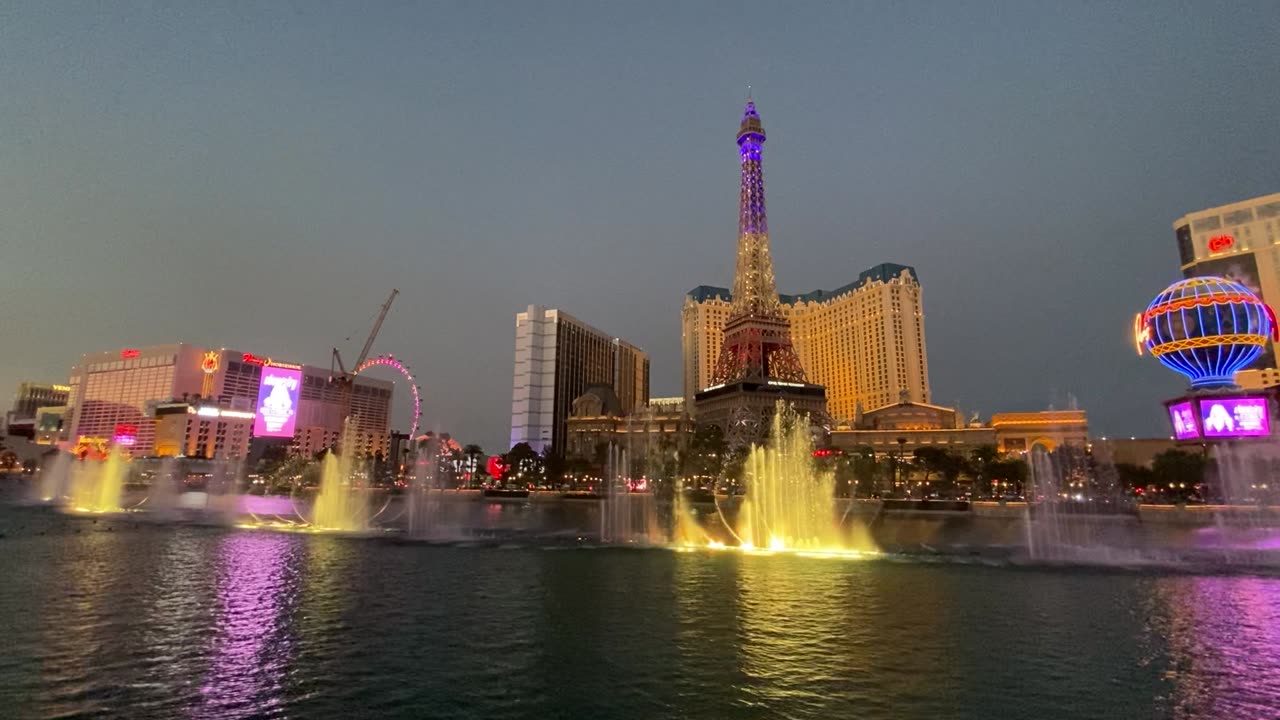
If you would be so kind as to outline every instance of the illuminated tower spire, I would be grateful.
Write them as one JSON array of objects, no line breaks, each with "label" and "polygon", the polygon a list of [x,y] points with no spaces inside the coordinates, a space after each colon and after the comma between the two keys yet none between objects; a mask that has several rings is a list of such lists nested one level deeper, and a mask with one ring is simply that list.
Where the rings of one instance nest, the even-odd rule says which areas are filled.
[{"label": "illuminated tower spire", "polygon": [[780,311],[770,252],[761,155],[766,136],[753,101],[748,100],[737,136],[741,166],[740,197],[737,262],[732,292],[732,316],[777,317]]},{"label": "illuminated tower spire", "polygon": [[723,341],[711,385],[695,394],[695,417],[700,424],[720,426],[731,448],[740,448],[765,440],[779,401],[807,417],[812,426],[826,424],[825,388],[808,383],[791,339],[789,322],[783,314],[777,293],[769,244],[761,156],[765,133],[753,101],[749,96],[737,136],[741,167],[741,180],[737,253],[730,311],[723,332]]},{"label": "illuminated tower spire", "polygon": [[758,381],[768,379],[805,383],[805,375],[791,342],[789,324],[782,316],[770,253],[761,155],[766,136],[753,100],[747,101],[737,136],[741,167],[739,221],[736,266],[729,319],[726,323],[724,341],[715,374],[716,384],[745,380]]}]

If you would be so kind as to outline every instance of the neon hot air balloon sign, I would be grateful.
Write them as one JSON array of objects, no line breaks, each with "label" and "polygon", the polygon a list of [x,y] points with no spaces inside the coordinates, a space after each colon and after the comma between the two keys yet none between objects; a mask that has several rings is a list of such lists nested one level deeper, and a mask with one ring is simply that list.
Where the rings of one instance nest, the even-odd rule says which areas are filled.
[{"label": "neon hot air balloon sign", "polygon": [[1134,322],[1134,340],[1140,354],[1145,350],[1167,367],[1188,377],[1193,390],[1234,389],[1234,374],[1250,365],[1263,353],[1268,341],[1280,340],[1280,328],[1273,309],[1242,284],[1221,277],[1193,277],[1174,283],[1157,295],[1144,312],[1137,315]]}]

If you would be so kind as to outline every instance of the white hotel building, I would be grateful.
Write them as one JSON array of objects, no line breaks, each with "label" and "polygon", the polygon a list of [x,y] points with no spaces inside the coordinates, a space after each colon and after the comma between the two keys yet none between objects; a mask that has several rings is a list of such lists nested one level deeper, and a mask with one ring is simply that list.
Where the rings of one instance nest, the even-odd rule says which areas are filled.
[{"label": "white hotel building", "polygon": [[561,310],[530,305],[527,310],[516,315],[514,372],[510,444],[527,443],[538,453],[548,449],[561,454],[566,450],[567,424],[573,401],[592,385],[610,385],[627,414],[647,405],[649,393],[649,359],[645,352],[626,342],[595,329]]},{"label": "white hotel building", "polygon": [[[1173,222],[1183,276],[1221,276],[1247,286],[1274,308],[1280,303],[1280,192],[1229,204],[1188,213]],[[1237,373],[1236,382],[1246,388],[1254,389],[1280,385],[1280,376],[1273,344],[1269,343],[1267,349],[1252,367]]]}]

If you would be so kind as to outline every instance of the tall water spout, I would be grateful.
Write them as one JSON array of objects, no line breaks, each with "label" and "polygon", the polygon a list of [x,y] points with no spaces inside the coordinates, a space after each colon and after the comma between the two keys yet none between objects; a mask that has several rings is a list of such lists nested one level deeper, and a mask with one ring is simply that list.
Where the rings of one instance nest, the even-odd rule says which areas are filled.
[{"label": "tall water spout", "polygon": [[164,516],[172,515],[176,509],[180,492],[179,461],[174,457],[165,457],[151,479],[145,507],[151,512]]},{"label": "tall water spout", "polygon": [[439,539],[446,535],[441,519],[442,489],[439,475],[440,451],[441,442],[439,436],[434,435],[418,443],[415,451],[414,468],[405,497],[407,504],[407,528],[410,536],[422,538],[430,537]]},{"label": "tall water spout", "polygon": [[365,497],[356,486],[351,457],[330,451],[325,455],[323,460],[320,490],[313,507],[313,525],[318,529],[342,531],[359,531],[365,529],[367,518]]},{"label": "tall water spout", "polygon": [[833,474],[819,472],[813,461],[813,445],[807,422],[790,409],[781,409],[774,415],[769,445],[752,447],[745,466],[747,495],[739,512],[738,533],[740,544],[749,547],[775,549],[805,549],[834,548],[840,545],[836,521]]},{"label": "tall water spout", "polygon": [[78,511],[87,512],[122,512],[121,501],[125,477],[128,470],[127,459],[117,451],[111,451],[104,461],[81,461],[75,464],[72,471],[72,507]]},{"label": "tall water spout", "polygon": [[752,445],[743,464],[744,495],[714,500],[716,522],[704,523],[695,511],[681,483],[676,486],[673,501],[670,540],[676,547],[722,549],[736,548],[748,552],[792,552],[830,557],[854,557],[880,550],[865,523],[835,498],[835,472],[821,471],[814,459],[814,444],[808,417],[779,401],[766,445]]},{"label": "tall water spout", "polygon": [[36,495],[33,499],[38,502],[59,505],[64,504],[68,492],[71,469],[73,458],[69,453],[60,452],[41,468],[40,481],[36,488]]},{"label": "tall water spout", "polygon": [[601,508],[600,520],[601,524],[600,536],[601,542],[614,543],[633,542],[631,497],[629,491],[630,473],[629,458],[626,450],[611,443],[608,449],[608,456],[605,475],[605,496]]},{"label": "tall water spout", "polygon": [[672,522],[671,543],[678,546],[702,546],[708,544],[710,538],[694,516],[684,492],[683,483],[677,481],[672,500]]},{"label": "tall water spout", "polygon": [[218,458],[213,464],[212,471],[205,484],[205,507],[210,514],[225,522],[232,522],[240,514],[242,497],[239,492],[241,484],[240,463]]}]

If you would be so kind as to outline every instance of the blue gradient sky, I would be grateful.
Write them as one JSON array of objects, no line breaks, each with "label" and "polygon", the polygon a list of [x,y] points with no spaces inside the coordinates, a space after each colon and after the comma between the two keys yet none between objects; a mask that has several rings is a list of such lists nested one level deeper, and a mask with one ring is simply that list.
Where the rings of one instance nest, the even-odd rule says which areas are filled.
[{"label": "blue gradient sky", "polygon": [[1074,393],[1099,434],[1167,434],[1159,402],[1181,389],[1180,379],[1130,348],[1130,317],[1178,273],[1171,221],[1184,212],[1280,189],[1276,136],[1280,107],[1280,7],[1274,3],[769,3],[171,3],[8,2],[0,11],[0,392],[24,379],[63,380],[79,353],[184,339],[324,365],[334,343],[353,355],[390,287],[403,291],[375,348],[407,359],[422,376],[425,424],[497,450],[508,435],[514,314],[530,303],[558,306],[651,352],[655,395],[680,393],[679,310],[683,293],[699,283],[729,285],[733,266],[738,169],[734,134],[748,83],[766,126],[765,170],[776,270],[783,293],[837,287],[880,261],[915,265],[925,288],[927,342],[935,401],[983,412],[1041,409]]}]

